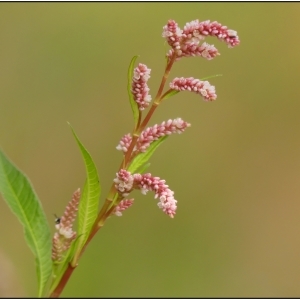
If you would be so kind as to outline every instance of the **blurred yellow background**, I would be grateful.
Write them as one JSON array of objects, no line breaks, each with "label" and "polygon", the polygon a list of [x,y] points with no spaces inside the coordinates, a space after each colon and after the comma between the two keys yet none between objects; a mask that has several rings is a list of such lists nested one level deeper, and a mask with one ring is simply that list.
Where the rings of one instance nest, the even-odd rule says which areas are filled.
[{"label": "blurred yellow background", "polygon": [[[131,131],[133,123],[126,90],[128,65],[133,55],[140,55],[138,62],[145,63],[152,71],[149,83],[151,96],[155,96],[164,68],[164,54],[169,49],[161,36],[163,27],[169,19],[175,19],[182,28],[186,22],[196,19],[217,21],[237,31],[241,41],[241,45],[231,50],[216,39],[206,39],[217,47],[222,55],[211,61],[198,58],[181,59],[173,68],[170,79],[183,76],[201,78],[216,74],[224,76],[208,79],[216,88],[218,99],[211,103],[203,102],[199,96],[184,91],[163,103],[155,113],[150,125],[172,118],[181,117],[193,125],[184,134],[171,136],[152,157],[149,172],[166,180],[178,201],[177,216],[172,220],[158,209],[152,193],[145,196],[135,192],[135,205],[120,218],[110,218],[88,248],[62,295],[66,297],[300,297],[300,128],[299,49],[300,7],[297,3],[29,3],[0,3],[0,146],[16,165],[28,175],[40,198],[54,233],[54,213],[61,214],[74,191],[84,183],[85,169],[78,149],[67,123],[69,121],[95,160],[102,183],[102,204],[123,155],[115,149],[122,135]],[[5,296],[36,296],[36,280],[34,259],[24,240],[21,226],[1,198],[0,205],[1,222],[0,267],[3,273],[3,264],[10,264],[15,282]],[[6,270],[0,280],[10,280]]]}]

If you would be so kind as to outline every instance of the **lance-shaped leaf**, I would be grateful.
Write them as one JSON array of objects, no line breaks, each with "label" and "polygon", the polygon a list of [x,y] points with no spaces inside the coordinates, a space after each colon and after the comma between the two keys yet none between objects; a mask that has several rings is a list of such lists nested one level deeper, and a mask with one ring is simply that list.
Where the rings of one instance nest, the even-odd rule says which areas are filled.
[{"label": "lance-shaped leaf", "polygon": [[224,76],[221,74],[217,74],[209,76],[202,78],[199,79],[202,81],[213,78],[221,76]]},{"label": "lance-shaped leaf", "polygon": [[34,254],[36,259],[36,268],[38,280],[38,296],[42,297],[47,282],[52,272],[51,247],[52,249],[51,241],[50,230],[41,204],[36,194],[27,177],[0,151],[0,191],[8,205],[21,223],[23,225],[26,241],[31,250]]},{"label": "lance-shaped leaf", "polygon": [[151,143],[149,147],[147,148],[146,152],[139,153],[132,161],[128,169],[129,172],[134,173],[145,164],[146,164],[157,148],[168,136],[169,135],[166,135]]},{"label": "lance-shaped leaf", "polygon": [[146,163],[136,170],[136,172],[142,174],[143,172],[144,174],[146,170],[150,167],[151,163],[149,162],[147,163]]},{"label": "lance-shaped leaf", "polygon": [[135,100],[131,91],[132,87],[132,81],[133,77],[134,67],[135,62],[138,57],[139,56],[134,56],[131,61],[128,71],[128,83],[127,87],[130,104],[132,109],[133,113],[135,128],[137,127],[140,112],[139,111],[138,106]]},{"label": "lance-shaped leaf", "polygon": [[69,124],[72,130],[72,132],[80,149],[85,165],[87,177],[85,185],[82,194],[79,205],[78,218],[78,234],[80,235],[76,244],[75,253],[74,257],[72,261],[72,265],[76,265],[80,252],[84,245],[87,239],[93,224],[97,216],[98,212],[98,206],[101,189],[99,181],[98,173],[95,165],[90,154],[85,148],[80,141],[77,136],[70,124]]},{"label": "lance-shaped leaf", "polygon": [[176,90],[171,90],[171,89],[168,91],[162,96],[160,101],[170,98],[172,96],[177,94],[178,93],[180,92]]}]

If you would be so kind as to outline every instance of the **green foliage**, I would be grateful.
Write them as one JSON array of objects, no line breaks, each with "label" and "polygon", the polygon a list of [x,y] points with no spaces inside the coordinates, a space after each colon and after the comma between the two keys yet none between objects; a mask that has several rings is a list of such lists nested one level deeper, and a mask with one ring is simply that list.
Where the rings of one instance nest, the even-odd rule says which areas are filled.
[{"label": "green foliage", "polygon": [[133,159],[128,169],[129,172],[134,173],[140,168],[143,169],[144,165],[146,164],[157,148],[168,136],[166,135],[151,143],[146,152],[140,153]]},{"label": "green foliage", "polygon": [[176,94],[180,92],[176,90],[169,90],[161,99],[161,101],[169,98],[172,96],[176,95]]},{"label": "green foliage", "polygon": [[148,169],[151,164],[152,163],[147,162],[149,163],[146,163],[136,170],[136,173],[140,173],[141,174],[145,173],[146,169]]},{"label": "green foliage", "polygon": [[71,264],[76,264],[78,258],[81,250],[85,243],[87,239],[93,224],[97,216],[98,212],[98,207],[101,190],[101,187],[99,181],[98,173],[95,165],[90,154],[85,148],[80,141],[77,136],[70,124],[69,125],[71,128],[73,134],[80,149],[85,165],[87,177],[81,197],[79,205],[78,220],[78,232],[80,236],[76,244],[76,248],[74,258]]},{"label": "green foliage", "polygon": [[36,268],[38,280],[38,296],[41,297],[43,295],[46,284],[51,274],[52,270],[51,250],[52,248],[50,230],[41,204],[36,194],[27,177],[15,166],[7,158],[1,150],[0,153],[0,191],[8,205],[23,226],[25,235],[26,242],[34,254],[36,259]]},{"label": "green foliage", "polygon": [[217,75],[213,75],[205,77],[200,79],[202,81],[204,81],[208,79],[217,77],[222,76],[224,75],[220,74],[215,74]]},{"label": "green foliage", "polygon": [[133,97],[133,95],[131,91],[132,86],[132,82],[134,67],[135,62],[138,57],[139,56],[134,56],[131,61],[128,71],[128,83],[127,87],[130,104],[133,112],[135,128],[137,127],[139,116],[139,111],[138,106],[136,102]]}]

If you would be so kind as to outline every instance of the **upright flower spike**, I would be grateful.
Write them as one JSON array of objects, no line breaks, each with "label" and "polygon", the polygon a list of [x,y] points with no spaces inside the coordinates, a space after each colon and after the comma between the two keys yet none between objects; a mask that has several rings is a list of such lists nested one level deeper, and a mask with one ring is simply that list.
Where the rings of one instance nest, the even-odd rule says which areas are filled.
[{"label": "upright flower spike", "polygon": [[77,189],[73,194],[71,201],[68,204],[63,215],[57,222],[55,226],[57,231],[54,235],[53,239],[52,254],[52,261],[60,261],[62,257],[64,252],[69,249],[73,240],[76,238],[76,232],[73,231],[73,224],[75,220],[77,214],[80,197],[80,189]]},{"label": "upright flower spike", "polygon": [[147,82],[150,77],[150,75],[151,69],[147,68],[147,66],[143,64],[139,64],[134,70],[134,72],[132,84],[132,94],[133,92],[134,99],[138,105],[139,110],[141,111],[148,107],[152,99],[150,95],[148,93],[150,89],[148,87]]},{"label": "upright flower spike", "polygon": [[[149,127],[141,133],[137,141],[137,143],[133,151],[137,153],[141,152],[145,152],[152,142],[159,139],[161,137],[166,135],[170,135],[174,133],[180,134],[185,131],[186,128],[192,125],[184,121],[180,118],[177,118],[173,120],[170,119],[161,123],[160,125],[157,124],[151,127]],[[131,134],[125,134],[122,138],[119,144],[116,148],[126,153],[131,143],[132,139]]]},{"label": "upright flower spike", "polygon": [[169,20],[167,24],[167,25],[164,26],[163,29],[162,37],[166,38],[166,39],[168,43],[176,52],[176,54],[180,56],[181,54],[181,45],[182,35],[182,31],[179,27],[177,23],[173,20]]},{"label": "upright flower spike", "polygon": [[205,99],[203,100],[210,101],[215,100],[217,97],[214,86],[210,85],[208,81],[202,81],[198,79],[192,78],[194,77],[186,78],[182,77],[180,78],[175,78],[170,84],[170,88],[179,91],[189,91],[194,92],[200,95]]},{"label": "upright flower spike", "polygon": [[128,151],[128,147],[129,148],[132,141],[132,137],[131,134],[127,134],[123,136],[120,141],[117,147],[115,148],[118,150],[123,151],[123,153],[126,153]]}]

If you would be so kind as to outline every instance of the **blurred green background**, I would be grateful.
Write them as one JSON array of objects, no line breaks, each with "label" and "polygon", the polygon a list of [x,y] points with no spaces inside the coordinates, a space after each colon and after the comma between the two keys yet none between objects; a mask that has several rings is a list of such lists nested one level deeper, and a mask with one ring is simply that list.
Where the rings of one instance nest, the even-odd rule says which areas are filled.
[{"label": "blurred green background", "polygon": [[[158,209],[152,193],[145,196],[135,192],[135,205],[120,218],[110,218],[88,248],[62,295],[70,297],[300,297],[300,257],[300,127],[299,116],[300,108],[299,71],[300,65],[298,29],[300,25],[300,7],[298,3],[30,3],[0,3],[0,145],[5,152],[30,178],[41,200],[54,233],[54,213],[61,215],[74,190],[83,186],[85,171],[80,154],[67,123],[71,123],[83,143],[91,153],[97,165],[103,188],[101,202],[108,191],[123,156],[115,148],[123,134],[131,131],[133,123],[126,90],[128,65],[133,55],[140,55],[139,62],[147,64],[152,70],[149,85],[154,98],[164,69],[164,55],[168,48],[161,36],[162,28],[169,19],[175,19],[182,28],[186,22],[196,19],[217,21],[237,31],[241,41],[241,45],[231,50],[216,39],[206,39],[217,47],[222,55],[211,61],[198,58],[181,59],[173,68],[170,79],[183,76],[201,78],[216,74],[224,75],[209,80],[216,88],[218,99],[211,103],[203,102],[199,96],[187,92],[178,94],[161,105],[153,117],[151,125],[172,118],[181,117],[193,125],[182,135],[173,135],[160,147],[151,160],[150,172],[167,180],[179,203],[176,218],[171,220]],[[26,245],[21,227],[2,199],[0,203],[1,234],[0,255],[0,296],[35,296],[37,287],[33,255]]]}]

